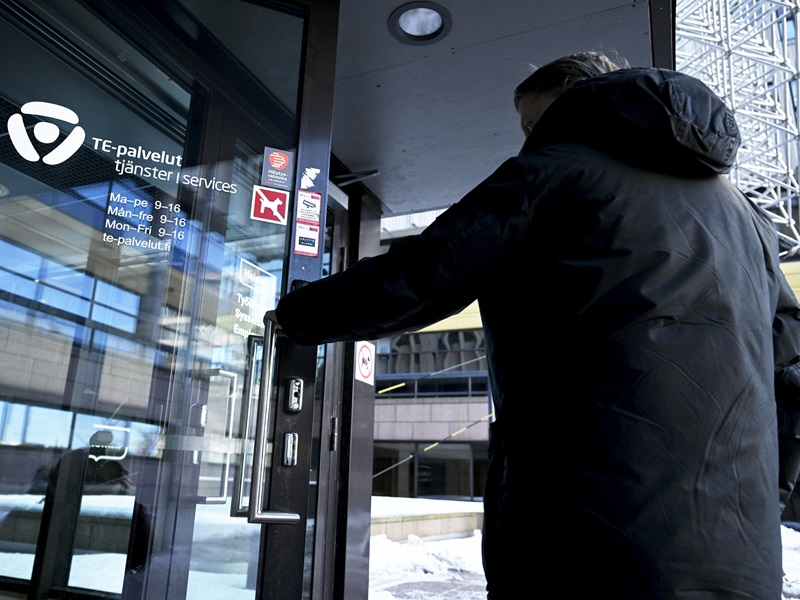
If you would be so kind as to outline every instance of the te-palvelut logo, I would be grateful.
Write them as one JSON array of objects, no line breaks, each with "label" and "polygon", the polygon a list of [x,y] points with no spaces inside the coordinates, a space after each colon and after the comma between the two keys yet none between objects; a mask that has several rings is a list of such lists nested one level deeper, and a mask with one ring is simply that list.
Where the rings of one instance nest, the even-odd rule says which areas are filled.
[{"label": "te-palvelut logo", "polygon": [[[65,161],[75,154],[85,140],[86,135],[84,129],[78,125],[79,117],[73,110],[60,105],[46,102],[34,101],[22,105],[20,112],[12,115],[8,120],[7,127],[10,138],[14,147],[21,157],[30,162],[36,162],[40,160],[47,165],[57,165]],[[26,128],[23,115],[36,116],[61,121],[75,127],[67,134],[64,140],[42,157],[36,150]],[[32,132],[34,139],[43,144],[51,144],[59,138],[61,130],[57,124],[46,121],[40,121],[33,127]]]}]

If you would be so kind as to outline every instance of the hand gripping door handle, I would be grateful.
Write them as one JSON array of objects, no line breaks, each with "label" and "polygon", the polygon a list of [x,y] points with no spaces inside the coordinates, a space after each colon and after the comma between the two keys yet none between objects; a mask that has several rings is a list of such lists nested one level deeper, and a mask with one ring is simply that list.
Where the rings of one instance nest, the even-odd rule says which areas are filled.
[{"label": "hand gripping door handle", "polygon": [[252,475],[251,483],[248,522],[261,524],[268,523],[296,523],[300,521],[300,515],[295,513],[281,512],[271,512],[264,509],[265,493],[267,482],[268,455],[270,446],[268,426],[270,421],[270,413],[274,408],[273,398],[272,371],[274,362],[275,332],[274,323],[268,319],[264,319],[265,328],[261,370],[261,378],[258,396],[256,426]]}]

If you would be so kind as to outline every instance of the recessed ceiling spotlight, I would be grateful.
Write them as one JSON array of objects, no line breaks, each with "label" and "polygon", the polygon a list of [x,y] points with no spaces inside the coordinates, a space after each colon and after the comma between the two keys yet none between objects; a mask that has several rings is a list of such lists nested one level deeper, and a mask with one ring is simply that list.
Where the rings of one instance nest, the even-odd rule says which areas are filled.
[{"label": "recessed ceiling spotlight", "polygon": [[450,14],[445,8],[434,2],[420,1],[405,4],[396,9],[390,16],[388,23],[391,34],[397,39],[404,43],[421,45],[434,43],[448,34],[452,24]]}]

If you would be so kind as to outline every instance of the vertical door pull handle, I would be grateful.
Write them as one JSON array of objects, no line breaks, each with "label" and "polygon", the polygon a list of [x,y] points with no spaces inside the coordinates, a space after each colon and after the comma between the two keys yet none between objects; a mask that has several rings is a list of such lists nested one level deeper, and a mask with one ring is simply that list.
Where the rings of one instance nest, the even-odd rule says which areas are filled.
[{"label": "vertical door pull handle", "polygon": [[240,424],[239,429],[244,437],[240,453],[237,459],[230,513],[232,517],[249,517],[249,492],[246,488],[252,471],[248,462],[248,457],[253,454],[253,444],[258,397],[260,369],[263,352],[264,341],[262,336],[250,335],[248,339],[247,364],[242,393],[242,407],[240,413]]},{"label": "vertical door pull handle", "polygon": [[299,523],[300,515],[295,513],[267,511],[264,507],[267,482],[267,471],[269,464],[269,436],[268,425],[270,421],[270,412],[272,408],[272,366],[274,362],[274,350],[275,330],[274,323],[270,320],[265,318],[264,344],[262,357],[261,374],[261,379],[259,387],[252,476],[251,481],[248,522],[255,523]]},{"label": "vertical door pull handle", "polygon": [[[225,419],[223,431],[223,438],[226,442],[224,456],[219,481],[218,496],[198,496],[198,502],[205,504],[225,504],[228,499],[228,483],[230,470],[231,448],[234,442],[234,415],[236,407],[235,391],[237,384],[237,373],[219,368],[204,369],[190,370],[188,373],[190,377],[209,381],[213,378],[218,377],[227,381],[227,389]],[[195,403],[190,407],[189,418],[189,423],[192,427],[205,430],[208,426],[208,405]],[[192,456],[192,464],[202,465],[202,451],[194,450]]]}]

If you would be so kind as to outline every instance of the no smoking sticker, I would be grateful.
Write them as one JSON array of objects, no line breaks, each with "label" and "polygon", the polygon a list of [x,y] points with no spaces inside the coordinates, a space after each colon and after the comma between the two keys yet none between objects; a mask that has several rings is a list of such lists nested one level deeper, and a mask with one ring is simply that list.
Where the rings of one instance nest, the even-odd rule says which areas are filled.
[{"label": "no smoking sticker", "polygon": [[370,385],[374,386],[375,346],[375,345],[369,342],[363,341],[356,343],[356,355],[355,376],[356,380],[362,381]]}]

